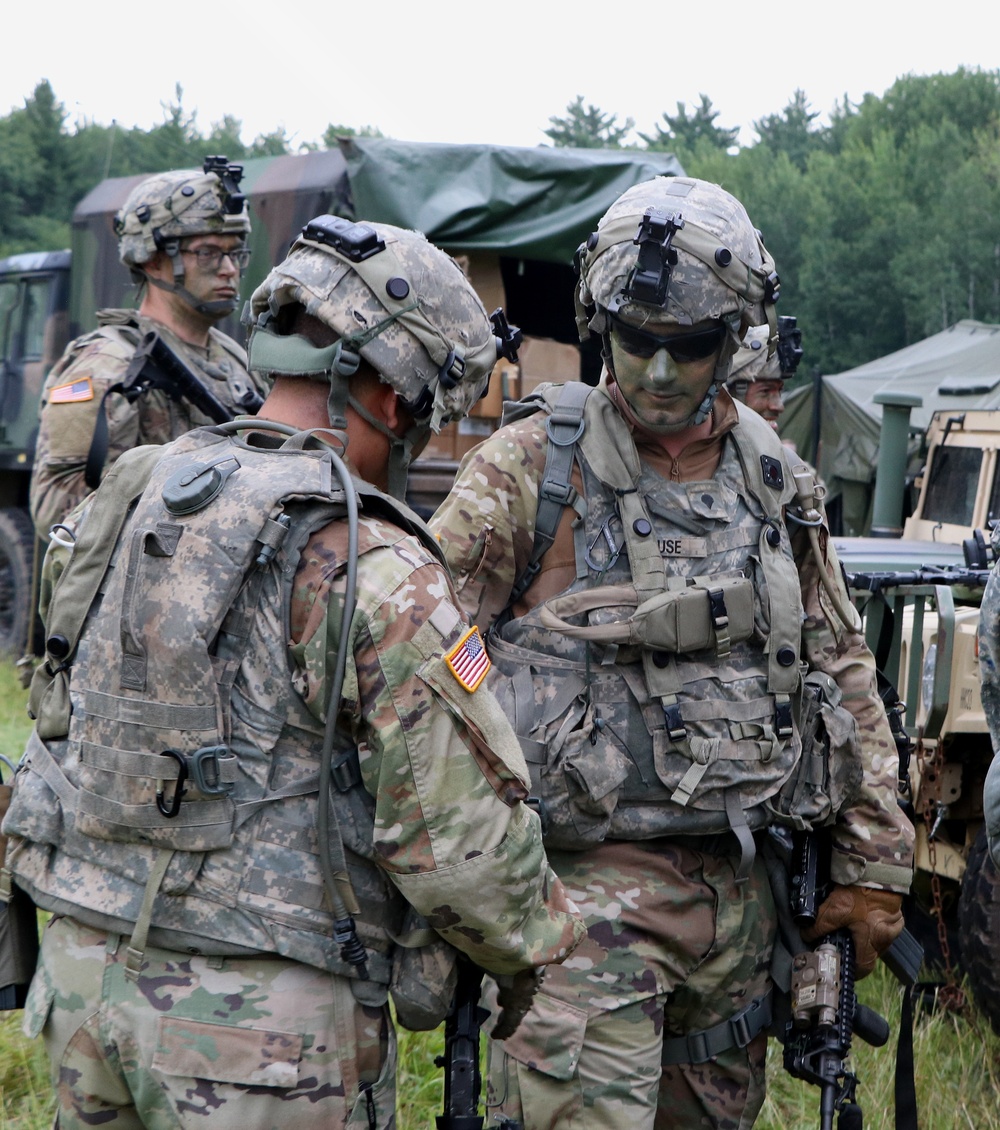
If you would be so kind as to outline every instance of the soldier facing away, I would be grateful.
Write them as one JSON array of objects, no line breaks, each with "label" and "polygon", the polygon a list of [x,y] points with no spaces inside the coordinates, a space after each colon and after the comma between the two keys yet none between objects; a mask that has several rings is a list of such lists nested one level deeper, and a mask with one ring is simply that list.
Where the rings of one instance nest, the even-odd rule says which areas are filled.
[{"label": "soldier facing away", "polygon": [[204,171],[180,170],[152,176],[134,188],[115,219],[120,258],[141,288],[139,310],[111,309],[97,311],[98,328],[71,342],[47,378],[40,403],[40,425],[30,492],[30,510],[41,539],[84,498],[123,452],[141,444],[162,444],[212,420],[188,401],[160,388],[147,390],[134,399],[115,389],[126,375],[138,345],[147,333],[154,332],[200,379],[212,395],[235,415],[259,404],[262,387],[248,374],[244,349],[214,326],[236,309],[240,276],[251,254],[245,244],[250,228],[245,197],[238,191],[241,166],[228,165],[225,158],[207,158]]},{"label": "soldier facing away", "polygon": [[252,297],[251,365],[274,380],[258,418],[198,429],[164,447],[126,452],[68,523],[77,540],[71,555],[54,543],[45,561],[60,583],[44,612],[48,652],[31,691],[36,727],[18,772],[4,831],[10,838],[6,876],[52,913],[25,1011],[25,1031],[43,1036],[52,1064],[62,1130],[102,1125],[246,1128],[395,1125],[395,1038],[387,1003],[391,991],[400,1021],[423,1029],[441,1022],[450,1002],[457,949],[501,979],[500,1035],[509,1035],[530,999],[539,966],[566,958],[584,929],[545,860],[538,817],[526,804],[528,773],[514,733],[483,681],[490,662],[459,611],[436,541],[416,517],[384,489],[402,490],[409,453],[433,430],[465,414],[480,396],[503,344],[458,265],[416,233],[325,216],[313,221]]},{"label": "soldier facing away", "polygon": [[[605,367],[599,386],[546,385],[508,414],[506,424],[465,458],[453,491],[431,521],[453,570],[461,604],[485,633],[496,691],[521,740],[541,814],[549,860],[586,919],[589,934],[568,963],[551,969],[515,1037],[490,1049],[490,1092],[498,1124],[626,1130],[749,1127],[762,1105],[776,912],[763,856],[770,824],[829,827],[834,890],[822,906],[811,938],[848,926],[855,938],[861,977],[902,928],[901,896],[910,883],[913,833],[896,800],[896,751],[876,685],[874,662],[849,603],[811,482],[765,421],[732,399],[724,388],[733,355],[750,325],[769,325],[770,349],[776,340],[774,265],[739,202],[716,185],[685,178],[659,178],[630,189],[611,207],[579,254],[578,327],[602,339]],[[799,717],[805,679],[823,688],[830,759],[803,758]]]}]

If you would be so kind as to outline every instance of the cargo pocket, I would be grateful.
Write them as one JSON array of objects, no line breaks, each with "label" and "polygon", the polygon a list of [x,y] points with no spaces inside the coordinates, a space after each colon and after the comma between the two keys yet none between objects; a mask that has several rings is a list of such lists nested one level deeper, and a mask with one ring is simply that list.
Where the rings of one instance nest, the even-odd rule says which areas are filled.
[{"label": "cargo pocket", "polygon": [[[573,1077],[577,1069],[584,1043],[588,1017],[585,1011],[540,991],[534,998],[530,1011],[512,1036],[500,1044],[494,1042],[496,1052],[501,1049],[520,1064],[560,1081],[567,1081]],[[491,1057],[495,1051],[491,1045]]]},{"label": "cargo pocket", "polygon": [[302,1034],[208,1023],[164,1016],[159,1019],[157,1046],[151,1064],[152,1069],[168,1076],[191,1077],[248,1086],[291,1088],[297,1086],[304,1041]]},{"label": "cargo pocket", "polygon": [[24,1035],[30,1039],[38,1037],[46,1026],[55,996],[55,991],[43,961],[40,961],[31,982],[25,1002],[21,1028]]},{"label": "cargo pocket", "polygon": [[395,1125],[397,1052],[395,1036],[390,1032],[386,1059],[376,1082],[371,1085],[363,1085],[345,1124],[345,1130],[360,1126],[364,1130],[391,1130]]}]

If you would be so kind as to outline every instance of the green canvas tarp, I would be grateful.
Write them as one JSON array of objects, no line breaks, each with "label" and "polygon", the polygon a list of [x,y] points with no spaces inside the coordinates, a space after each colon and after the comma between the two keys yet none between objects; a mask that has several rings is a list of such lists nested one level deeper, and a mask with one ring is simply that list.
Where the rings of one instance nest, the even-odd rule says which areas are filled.
[{"label": "green canvas tarp", "polygon": [[681,165],[673,154],[624,150],[501,147],[488,145],[406,144],[388,139],[353,138],[341,140],[355,215],[422,230],[435,243],[449,250],[490,251],[506,256],[567,264],[608,206],[629,187],[659,175],[684,175]]},{"label": "green canvas tarp", "polygon": [[[252,258],[240,292],[245,299],[274,263],[280,261],[306,221],[325,212],[389,223],[421,231],[452,254],[486,252],[517,260],[533,260],[570,268],[574,252],[613,201],[630,186],[658,175],[683,175],[684,169],[672,154],[623,150],[573,149],[413,143],[380,138],[344,138],[337,149],[245,161],[242,187],[250,201]],[[127,271],[118,262],[113,216],[143,175],[103,180],[75,208],[73,223],[73,283],[70,323],[74,334],[93,324],[95,309],[129,304],[131,288]],[[572,330],[571,303],[567,322]]]},{"label": "green canvas tarp", "polygon": [[[833,500],[840,499],[844,534],[866,533],[877,463],[882,409],[873,399],[880,392],[906,393],[922,397],[923,404],[911,413],[911,471],[918,471],[922,459],[921,438],[934,412],[1000,408],[1000,326],[965,319],[927,339],[843,373],[821,377],[819,381],[788,394],[780,428],[781,438],[793,442],[800,453],[815,462]],[[820,442],[816,453],[816,431]]]}]

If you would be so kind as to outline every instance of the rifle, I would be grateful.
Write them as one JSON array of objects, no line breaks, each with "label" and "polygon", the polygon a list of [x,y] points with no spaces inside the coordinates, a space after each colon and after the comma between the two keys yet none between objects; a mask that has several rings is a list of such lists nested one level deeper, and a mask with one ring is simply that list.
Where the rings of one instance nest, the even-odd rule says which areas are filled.
[{"label": "rifle", "polygon": [[[34,905],[25,893],[8,880],[9,873],[3,873],[6,839],[0,833],[0,1012],[23,1008],[29,985],[34,973],[39,949],[37,915]],[[11,787],[0,782],[0,821],[5,814],[10,801]],[[0,761],[12,769],[9,761],[0,754]]]},{"label": "rifle", "polygon": [[444,1069],[444,1110],[436,1119],[437,1130],[483,1130],[484,1118],[478,1114],[482,1082],[479,1064],[480,1027],[488,1012],[479,1003],[483,971],[462,957],[458,963],[456,991],[451,1011],[445,1022],[445,1054],[435,1058],[434,1065]]},{"label": "rifle", "polygon": [[[161,389],[174,400],[187,402],[218,424],[230,422],[235,414],[209,390],[200,378],[162,339],[156,331],[149,331],[142,338],[132,357],[123,379],[105,392],[97,418],[85,469],[85,483],[94,490],[99,485],[108,450],[108,428],[105,406],[106,398],[113,393],[122,394],[131,404],[147,391]],[[238,389],[235,399],[237,407],[248,413],[255,413],[264,402],[251,384]]]},{"label": "rifle", "polygon": [[[838,1112],[838,1130],[862,1130],[862,1110],[855,1099],[859,1078],[847,1066],[854,1033],[876,1048],[885,1044],[889,1034],[888,1024],[879,1014],[856,1000],[854,971],[854,942],[849,930],[844,928],[822,937],[814,949],[794,956],[791,991],[791,1019],[786,1028],[783,1066],[793,1076],[820,1087],[820,1130],[832,1130],[834,1111]],[[793,918],[800,927],[814,924],[818,908],[828,889],[828,859],[824,860],[818,836],[813,833],[797,833],[791,897]]]}]

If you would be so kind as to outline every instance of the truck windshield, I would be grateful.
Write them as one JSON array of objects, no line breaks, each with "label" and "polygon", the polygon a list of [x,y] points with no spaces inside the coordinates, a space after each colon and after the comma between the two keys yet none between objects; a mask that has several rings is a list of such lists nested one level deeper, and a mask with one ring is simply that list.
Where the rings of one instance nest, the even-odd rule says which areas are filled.
[{"label": "truck windshield", "polygon": [[944,446],[936,448],[930,468],[922,517],[932,521],[967,526],[971,526],[979,482],[983,453],[979,448]]}]

